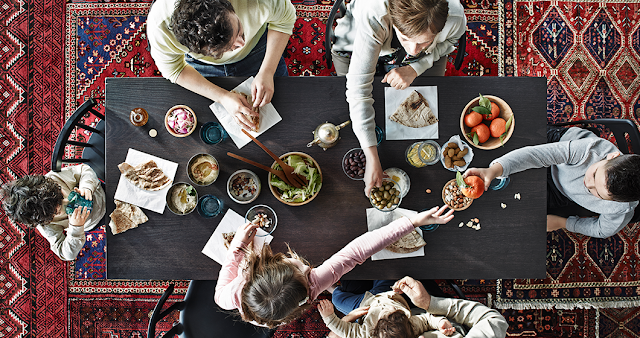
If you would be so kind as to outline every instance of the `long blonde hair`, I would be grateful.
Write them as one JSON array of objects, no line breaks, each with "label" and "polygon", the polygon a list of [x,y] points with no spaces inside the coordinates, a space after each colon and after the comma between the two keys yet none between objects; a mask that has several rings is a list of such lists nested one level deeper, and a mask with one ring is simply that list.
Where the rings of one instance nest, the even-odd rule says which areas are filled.
[{"label": "long blonde hair", "polygon": [[[244,271],[247,281],[242,291],[241,303],[242,311],[242,319],[246,321],[254,321],[272,328],[278,325],[286,323],[300,316],[303,312],[312,306],[307,303],[301,304],[308,296],[307,281],[305,276],[292,263],[285,261],[288,257],[282,253],[273,253],[269,245],[264,245],[260,253],[248,249],[244,263]],[[297,259],[309,266],[308,262],[299,256],[288,247],[288,253],[291,258]]]}]

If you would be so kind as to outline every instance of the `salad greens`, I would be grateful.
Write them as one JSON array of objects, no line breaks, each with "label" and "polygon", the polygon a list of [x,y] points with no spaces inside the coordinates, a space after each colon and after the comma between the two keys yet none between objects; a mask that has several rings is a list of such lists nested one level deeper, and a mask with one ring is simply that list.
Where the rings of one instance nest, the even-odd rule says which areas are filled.
[{"label": "salad greens", "polygon": [[[310,198],[319,191],[322,185],[321,178],[318,169],[314,167],[313,161],[308,158],[304,158],[298,155],[290,155],[283,159],[283,161],[294,168],[294,172],[302,175],[307,178],[309,183],[305,186],[301,188],[296,188],[287,184],[278,177],[272,174],[271,175],[271,185],[277,188],[281,191],[281,198],[287,202],[300,203]],[[275,169],[280,170],[282,169],[277,163]]]}]

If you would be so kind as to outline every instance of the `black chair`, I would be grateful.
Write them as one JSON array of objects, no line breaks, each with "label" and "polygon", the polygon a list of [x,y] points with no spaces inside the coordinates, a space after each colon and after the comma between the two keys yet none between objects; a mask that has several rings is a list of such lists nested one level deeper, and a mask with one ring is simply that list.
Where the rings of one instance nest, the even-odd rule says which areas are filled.
[{"label": "black chair", "polygon": [[[594,120],[582,120],[563,122],[552,124],[554,126],[561,126],[580,125],[584,127],[591,125],[602,127],[609,129],[614,135],[618,149],[624,154],[629,154],[630,150],[629,145],[635,153],[640,153],[640,131],[633,121],[626,119],[619,119],[605,118]],[[560,208],[548,208],[547,213],[564,217],[575,215],[582,217],[594,217],[598,215],[572,202],[568,206]],[[634,223],[640,221],[640,211],[636,207],[636,211],[630,223]]]},{"label": "black chair", "polygon": [[223,310],[215,304],[214,297],[216,281],[203,281],[191,280],[187,292],[183,300],[175,303],[162,312],[162,309],[166,301],[173,292],[174,288],[173,283],[168,287],[154,308],[148,327],[147,337],[151,338],[156,337],[155,327],[159,321],[175,310],[180,311],[179,321],[163,337],[171,338],[177,335],[182,338],[196,337],[201,338],[211,337],[220,338],[234,338],[238,337],[249,338],[267,338],[272,336],[275,331],[243,322],[228,311]]},{"label": "black chair", "polygon": [[[90,98],[79,107],[65,123],[57,139],[51,159],[51,170],[57,172],[61,171],[63,163],[86,163],[94,170],[98,178],[103,182],[105,178],[105,154],[105,142],[104,138],[105,134],[105,116],[95,109],[97,103],[94,98]],[[81,128],[92,133],[89,139],[86,143],[77,141],[70,138],[77,128]],[[102,119],[95,128],[81,123],[80,122],[83,116],[89,112]],[[65,149],[68,144],[77,148],[82,148],[82,158],[64,158]]]},{"label": "black chair", "polygon": [[[335,0],[331,10],[326,24],[325,33],[325,52],[327,67],[332,68],[332,56],[331,52],[332,46],[336,39],[334,33],[334,27],[335,20],[344,16],[346,12],[346,6],[343,0]],[[459,40],[459,44],[457,54],[454,63],[454,68],[459,71],[466,52],[466,31]]]}]

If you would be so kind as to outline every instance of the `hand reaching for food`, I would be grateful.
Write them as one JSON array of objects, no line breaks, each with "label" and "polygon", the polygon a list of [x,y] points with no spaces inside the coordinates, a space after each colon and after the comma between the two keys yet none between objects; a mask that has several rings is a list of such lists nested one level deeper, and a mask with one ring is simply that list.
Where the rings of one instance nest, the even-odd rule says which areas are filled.
[{"label": "hand reaching for food", "polygon": [[439,208],[437,206],[425,211],[419,213],[411,217],[410,220],[413,224],[415,228],[423,225],[434,224],[445,224],[452,220],[454,216],[453,214],[454,210],[450,210],[445,214],[443,215],[444,210],[449,206],[445,205]]},{"label": "hand reaching for food", "polygon": [[220,102],[224,107],[227,111],[233,115],[233,120],[244,129],[251,130],[255,129],[255,125],[250,120],[249,116],[259,116],[259,113],[254,111],[252,106],[242,94],[237,93],[233,92],[229,92]]}]

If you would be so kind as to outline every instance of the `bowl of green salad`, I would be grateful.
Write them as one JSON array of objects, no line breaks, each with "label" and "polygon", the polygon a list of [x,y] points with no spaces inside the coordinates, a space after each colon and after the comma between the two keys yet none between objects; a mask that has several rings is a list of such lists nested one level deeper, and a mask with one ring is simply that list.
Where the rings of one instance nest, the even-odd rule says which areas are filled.
[{"label": "bowl of green salad", "polygon": [[[273,195],[281,202],[287,205],[294,206],[300,206],[311,202],[318,194],[322,185],[322,173],[318,164],[312,157],[304,153],[298,152],[290,152],[280,156],[280,159],[294,168],[296,173],[300,174],[307,178],[308,184],[300,188],[296,188],[286,183],[275,175],[269,173],[268,180],[268,185]],[[275,160],[271,167],[278,170],[282,169]]]}]

